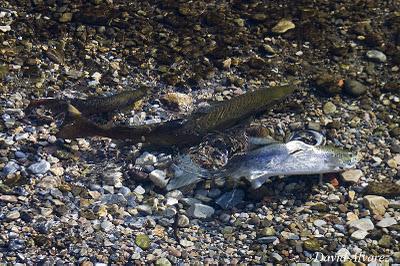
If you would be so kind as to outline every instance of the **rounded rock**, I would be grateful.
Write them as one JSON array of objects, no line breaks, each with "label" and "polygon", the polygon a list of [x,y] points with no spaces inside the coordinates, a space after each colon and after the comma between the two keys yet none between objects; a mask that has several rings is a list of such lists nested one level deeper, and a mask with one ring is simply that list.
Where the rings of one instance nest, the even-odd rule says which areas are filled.
[{"label": "rounded rock", "polygon": [[367,51],[366,56],[370,59],[374,61],[383,63],[387,61],[387,57],[386,56],[383,52],[376,50],[369,50],[371,51]]},{"label": "rounded rock", "polygon": [[348,94],[352,96],[360,96],[366,93],[367,89],[367,88],[365,85],[358,81],[354,80],[346,80],[344,84],[344,91]]},{"label": "rounded rock", "polygon": [[50,163],[45,160],[41,160],[40,162],[32,164],[28,169],[34,174],[43,174],[50,170]]}]

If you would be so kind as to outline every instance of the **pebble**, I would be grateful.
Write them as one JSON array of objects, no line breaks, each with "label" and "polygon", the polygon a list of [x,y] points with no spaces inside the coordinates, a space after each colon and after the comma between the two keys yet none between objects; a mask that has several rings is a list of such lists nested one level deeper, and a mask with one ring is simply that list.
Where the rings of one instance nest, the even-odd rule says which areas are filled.
[{"label": "pebble", "polygon": [[371,220],[372,219],[367,218],[363,218],[361,219],[360,219],[353,221],[350,222],[349,225],[351,228],[355,228],[359,230],[369,231],[373,229],[374,229],[374,225]]},{"label": "pebble", "polygon": [[59,21],[59,22],[66,23],[71,21],[73,16],[73,13],[67,12],[65,13],[64,13],[60,16]]},{"label": "pebble", "polygon": [[376,50],[369,50],[371,51],[367,51],[366,56],[370,59],[374,61],[383,63],[387,61],[387,57],[386,56],[383,52]]},{"label": "pebble", "polygon": [[261,244],[268,244],[273,243],[279,238],[275,236],[265,236],[267,237],[262,237],[256,240]]},{"label": "pebble", "polygon": [[139,247],[144,250],[146,250],[150,248],[151,242],[150,238],[145,234],[138,234],[135,239],[135,244]]},{"label": "pebble", "polygon": [[340,224],[335,224],[334,227],[336,229],[342,233],[345,234],[346,233],[346,229],[345,226],[344,226]]},{"label": "pebble", "polygon": [[214,214],[215,210],[210,206],[198,203],[194,203],[188,210],[189,217],[190,216],[196,218],[209,218]]},{"label": "pebble", "polygon": [[20,218],[20,212],[18,211],[10,211],[6,216],[7,219],[10,220],[15,220],[19,218]]},{"label": "pebble", "polygon": [[16,172],[20,169],[20,166],[16,163],[12,161],[9,161],[5,166],[3,169],[3,173],[6,175],[12,174]]},{"label": "pebble", "polygon": [[310,251],[315,252],[320,250],[321,248],[321,242],[316,239],[308,239],[303,242],[303,245],[304,249]]},{"label": "pebble", "polygon": [[344,87],[344,91],[348,94],[352,96],[360,96],[366,93],[367,89],[367,87],[363,84],[358,81],[354,80],[345,80]]},{"label": "pebble", "polygon": [[181,239],[179,243],[180,243],[181,246],[186,247],[190,247],[194,246],[194,243],[191,241],[185,239]]},{"label": "pebble", "polygon": [[312,223],[317,227],[322,227],[327,224],[326,221],[318,219],[319,220],[316,220]]},{"label": "pebble", "polygon": [[11,27],[8,25],[4,25],[6,26],[0,26],[0,31],[5,32],[7,32],[11,30]]},{"label": "pebble", "polygon": [[43,174],[50,170],[50,163],[45,160],[41,160],[40,162],[30,165],[28,169],[34,174]]},{"label": "pebble", "polygon": [[145,189],[141,186],[140,185],[136,187],[133,192],[137,194],[141,195],[145,194]]},{"label": "pebble", "polygon": [[361,170],[357,169],[352,169],[342,172],[341,175],[342,179],[346,182],[353,183],[358,183],[358,182],[363,175],[363,173]]},{"label": "pebble", "polygon": [[122,186],[123,173],[117,168],[113,169],[112,169],[105,171],[102,173],[103,179],[104,184],[109,186],[113,186],[117,188],[121,188],[123,185]]},{"label": "pebble", "polygon": [[170,178],[167,178],[165,171],[157,169],[155,170],[153,170],[149,175],[149,179],[157,186],[161,188],[163,188],[167,186],[169,179]]},{"label": "pebble", "polygon": [[18,202],[18,198],[16,196],[12,195],[0,195],[0,201],[1,201],[9,203],[14,203]]},{"label": "pebble", "polygon": [[104,231],[108,232],[107,231],[111,230],[114,226],[110,221],[104,220],[106,221],[101,222],[101,227]]},{"label": "pebble", "polygon": [[279,262],[283,260],[283,257],[277,253],[275,252],[274,251],[271,255],[271,256],[275,261]]},{"label": "pebble", "polygon": [[336,203],[340,201],[340,197],[338,195],[334,194],[330,194],[328,197],[328,202],[335,203]]},{"label": "pebble", "polygon": [[160,258],[155,262],[155,266],[170,266],[172,265],[170,261],[166,258]]},{"label": "pebble", "polygon": [[361,240],[365,238],[368,234],[368,232],[364,230],[358,230],[354,231],[351,235],[351,239],[352,238],[356,240]]},{"label": "pebble", "polygon": [[379,227],[384,228],[389,227],[393,225],[396,225],[397,223],[396,219],[392,217],[386,217],[388,218],[384,218],[376,224]]},{"label": "pebble", "polygon": [[183,93],[173,92],[171,93],[167,93],[161,100],[167,105],[175,109],[183,110],[187,110],[191,108],[193,101],[192,97]]},{"label": "pebble", "polygon": [[382,196],[370,195],[366,195],[365,197],[364,195],[363,201],[365,205],[373,214],[378,215],[384,215],[389,204],[389,201],[383,197]]},{"label": "pebble", "polygon": [[323,107],[323,110],[325,114],[332,114],[336,112],[336,107],[333,103],[329,101],[330,102],[325,103]]},{"label": "pebble", "polygon": [[185,215],[179,215],[178,218],[178,226],[181,227],[188,227],[190,225],[190,221],[188,217]]},{"label": "pebble", "polygon": [[282,19],[270,30],[274,33],[278,33],[281,34],[286,32],[291,29],[293,29],[295,28],[295,24],[291,21],[286,19]]},{"label": "pebble", "polygon": [[156,163],[157,161],[157,157],[150,153],[146,152],[144,152],[141,156],[137,158],[135,164],[140,166],[141,165],[152,165]]}]

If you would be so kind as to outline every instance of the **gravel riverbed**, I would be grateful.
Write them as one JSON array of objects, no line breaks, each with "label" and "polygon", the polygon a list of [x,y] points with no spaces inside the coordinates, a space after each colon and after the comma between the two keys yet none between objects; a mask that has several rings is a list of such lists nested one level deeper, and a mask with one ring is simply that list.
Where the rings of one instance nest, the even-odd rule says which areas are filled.
[{"label": "gravel riverbed", "polygon": [[[387,264],[400,262],[400,118],[400,5],[398,1],[349,0],[329,1],[322,0],[282,1],[152,1],[100,0],[83,1],[55,0],[3,0],[0,6],[0,263],[52,264],[74,263],[82,265],[121,264],[190,265],[245,264],[320,265],[313,259],[325,256],[383,256]],[[226,100],[260,87],[292,84],[298,87],[295,94],[286,101],[251,122],[251,126],[263,126],[273,138],[283,141],[295,130],[310,129],[320,131],[326,136],[328,144],[347,149],[359,155],[360,161],[355,169],[341,173],[324,175],[323,184],[319,184],[317,176],[276,177],[255,192],[245,184],[239,184],[234,191],[230,182],[201,182],[187,190],[166,192],[165,187],[172,177],[168,167],[178,151],[144,150],[140,145],[102,138],[64,140],[56,138],[58,118],[40,107],[32,113],[24,111],[31,100],[45,97],[66,98],[104,96],[145,86],[153,88],[153,94],[131,108],[97,119],[101,122],[112,120],[115,124],[136,125],[155,123],[183,116],[212,102]],[[178,152],[196,154],[204,164],[215,165],[219,157],[213,154],[212,140]],[[365,193],[365,188],[373,181],[392,182],[395,193],[389,197]],[[344,265],[356,265],[350,258]]]}]

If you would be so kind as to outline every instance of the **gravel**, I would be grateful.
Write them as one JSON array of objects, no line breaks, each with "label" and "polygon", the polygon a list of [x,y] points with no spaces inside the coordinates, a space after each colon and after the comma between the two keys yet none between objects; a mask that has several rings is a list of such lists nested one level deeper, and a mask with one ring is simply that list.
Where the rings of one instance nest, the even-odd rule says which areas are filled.
[{"label": "gravel", "polygon": [[[313,259],[321,251],[324,255],[347,254],[383,255],[391,263],[400,263],[399,198],[400,133],[399,106],[399,17],[390,1],[365,1],[361,8],[359,2],[300,1],[297,5],[283,1],[221,1],[49,1],[5,0],[0,3],[0,244],[0,262],[7,264],[43,264],[116,265],[135,264],[174,265],[202,263],[212,265],[273,265],[313,265]],[[62,116],[40,108],[30,111],[26,109],[31,100],[43,98],[72,99],[111,95],[127,89],[132,90],[145,86],[153,89],[152,94],[128,108],[110,114],[89,117],[100,124],[139,126],[183,117],[195,110],[201,112],[210,106],[255,89],[284,84],[296,84],[296,93],[285,102],[254,118],[245,128],[263,127],[269,136],[283,142],[295,131],[308,128],[318,130],[326,136],[327,145],[343,148],[359,155],[360,161],[354,170],[324,175],[320,186],[317,175],[274,177],[258,190],[251,190],[244,180],[234,184],[229,178],[208,179],[178,190],[166,191],[165,186],[174,177],[169,164],[179,155],[189,153],[197,163],[210,170],[221,168],[226,153],[230,157],[247,149],[235,143],[243,140],[243,126],[209,135],[198,145],[184,149],[147,150],[139,144],[96,137],[65,140],[56,137]],[[376,189],[366,194],[364,189],[375,182],[389,184]]]}]

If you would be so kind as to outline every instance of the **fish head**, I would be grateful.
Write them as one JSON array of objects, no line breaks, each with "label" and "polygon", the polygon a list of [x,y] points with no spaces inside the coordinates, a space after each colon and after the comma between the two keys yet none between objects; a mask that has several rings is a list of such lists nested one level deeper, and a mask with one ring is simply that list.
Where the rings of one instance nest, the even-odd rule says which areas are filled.
[{"label": "fish head", "polygon": [[330,165],[334,171],[341,171],[354,168],[358,162],[359,160],[358,156],[352,152],[335,147],[328,146],[320,147],[320,149],[324,152],[326,163]]}]

